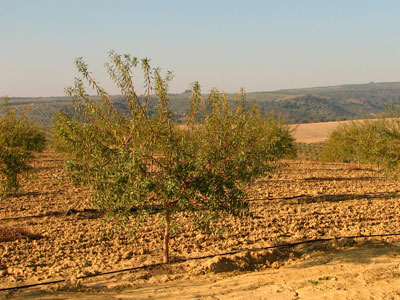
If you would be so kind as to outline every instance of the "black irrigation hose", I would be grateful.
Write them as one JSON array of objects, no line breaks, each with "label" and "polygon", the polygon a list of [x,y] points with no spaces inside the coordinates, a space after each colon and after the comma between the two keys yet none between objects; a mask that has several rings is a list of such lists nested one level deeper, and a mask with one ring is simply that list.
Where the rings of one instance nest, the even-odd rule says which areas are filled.
[{"label": "black irrigation hose", "polygon": [[[364,238],[381,237],[400,236],[400,233],[390,233],[388,234],[359,235],[353,236],[349,236],[330,238],[320,238],[312,240],[308,240],[297,242],[278,245],[265,247],[262,248],[246,249],[237,250],[228,252],[203,256],[177,260],[169,263],[169,264],[173,264],[185,262],[189,261],[200,260],[208,258],[212,258],[218,256],[224,256],[236,254],[243,252],[249,251],[254,252],[262,251],[270,249],[287,248],[291,248],[300,245],[313,243],[320,242],[332,241],[342,239],[351,239]],[[76,279],[83,279],[119,273],[149,268],[161,266],[167,264],[161,263],[154,263],[156,264],[145,265],[117,270],[100,273],[93,274],[82,276],[77,277]],[[4,288],[0,288],[0,292],[5,291],[9,291],[29,288],[39,286],[54,284],[65,282],[67,280],[54,280],[56,281],[51,281],[33,284]]]}]

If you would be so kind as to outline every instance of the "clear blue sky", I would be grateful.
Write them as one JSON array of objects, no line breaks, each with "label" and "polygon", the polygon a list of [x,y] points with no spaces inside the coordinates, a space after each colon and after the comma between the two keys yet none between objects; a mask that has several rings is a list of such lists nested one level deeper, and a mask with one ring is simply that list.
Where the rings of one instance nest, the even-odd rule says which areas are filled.
[{"label": "clear blue sky", "polygon": [[103,65],[108,59],[107,52],[112,49],[120,53],[132,53],[140,58],[150,57],[154,66],[174,71],[176,77],[171,85],[170,92],[181,92],[188,88],[189,83],[198,80],[206,93],[213,86],[233,93],[243,86],[248,91],[261,91],[289,88],[387,81],[400,81],[400,1],[370,0],[286,0],[279,1],[193,0],[108,0],[0,0],[0,96],[64,96],[64,88],[72,83],[77,73],[74,66],[74,58],[83,56],[94,74],[112,95],[119,92],[109,81]]}]

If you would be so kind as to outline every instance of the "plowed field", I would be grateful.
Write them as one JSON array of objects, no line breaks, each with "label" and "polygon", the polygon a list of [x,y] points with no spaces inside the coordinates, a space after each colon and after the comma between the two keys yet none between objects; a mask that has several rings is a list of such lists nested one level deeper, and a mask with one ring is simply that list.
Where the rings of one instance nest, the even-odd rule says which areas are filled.
[{"label": "plowed field", "polygon": [[[208,299],[362,299],[400,299],[400,239],[395,236],[330,240],[289,247],[265,249],[272,246],[317,239],[326,239],[352,236],[400,233],[400,198],[398,182],[377,172],[373,166],[356,167],[344,164],[328,164],[298,161],[288,161],[280,171],[270,177],[259,180],[250,190],[250,206],[253,218],[220,220],[222,224],[231,229],[222,235],[209,236],[199,231],[188,221],[174,233],[171,242],[172,261],[182,261],[173,264],[84,279],[77,277],[162,262],[162,230],[157,214],[148,219],[134,237],[127,231],[116,230],[89,202],[90,191],[74,187],[64,176],[61,157],[53,152],[44,152],[35,162],[38,172],[22,180],[22,192],[0,200],[0,288],[57,280],[67,280],[62,283],[22,291],[0,292],[0,297],[40,299]],[[190,259],[208,255],[210,258],[195,260]]]}]

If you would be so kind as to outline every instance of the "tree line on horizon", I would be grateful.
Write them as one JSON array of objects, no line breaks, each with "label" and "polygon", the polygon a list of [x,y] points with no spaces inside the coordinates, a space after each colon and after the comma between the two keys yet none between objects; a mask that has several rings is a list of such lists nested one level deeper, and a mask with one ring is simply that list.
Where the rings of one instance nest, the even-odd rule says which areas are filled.
[{"label": "tree line on horizon", "polygon": [[[390,103],[400,106],[400,83],[371,83],[365,84],[350,85],[303,89],[293,89],[270,92],[258,92],[246,93],[246,106],[250,106],[254,101],[258,103],[261,112],[265,115],[273,112],[276,117],[281,116],[287,124],[307,123],[358,119],[366,117],[371,118],[384,111],[384,106]],[[72,97],[37,97],[35,98],[10,98],[10,105],[22,113],[24,105],[34,103],[31,109],[31,118],[42,126],[52,126],[51,118],[60,111],[70,114],[72,106]],[[182,121],[189,111],[191,94],[186,91],[180,94],[168,94],[169,100],[169,106],[175,120]],[[118,110],[123,113],[128,113],[128,109],[121,96],[109,96]],[[155,114],[157,98],[151,94],[149,101],[149,114]],[[228,101],[233,102],[234,94],[226,94]]]}]

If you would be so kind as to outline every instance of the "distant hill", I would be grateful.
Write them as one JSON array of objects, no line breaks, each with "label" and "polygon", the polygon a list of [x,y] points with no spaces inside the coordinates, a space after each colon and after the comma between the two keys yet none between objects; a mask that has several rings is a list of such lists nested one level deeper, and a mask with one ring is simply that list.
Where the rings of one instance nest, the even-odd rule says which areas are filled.
[{"label": "distant hill", "polygon": [[[287,123],[304,123],[336,121],[369,117],[384,110],[383,106],[389,104],[400,105],[400,82],[390,82],[386,83],[377,83],[346,85],[310,88],[281,90],[270,92],[255,92],[246,94],[247,103],[258,102],[263,113],[273,112],[284,117]],[[27,104],[33,104],[31,109],[32,117],[43,126],[50,126],[52,117],[59,111],[70,112],[72,101],[70,97],[40,97],[38,98],[10,98],[10,104],[21,109]],[[176,119],[182,119],[187,113],[189,109],[191,94],[186,92],[179,94],[170,94],[170,108],[174,113]],[[126,105],[121,96],[111,96],[119,111],[126,111]],[[153,107],[156,103],[153,98],[149,107]],[[233,100],[233,95],[229,94],[227,98]]]}]

